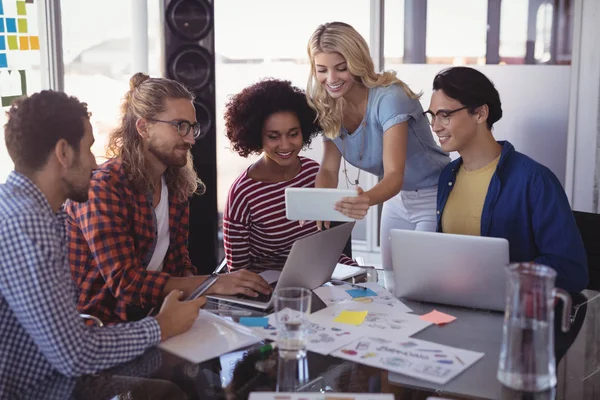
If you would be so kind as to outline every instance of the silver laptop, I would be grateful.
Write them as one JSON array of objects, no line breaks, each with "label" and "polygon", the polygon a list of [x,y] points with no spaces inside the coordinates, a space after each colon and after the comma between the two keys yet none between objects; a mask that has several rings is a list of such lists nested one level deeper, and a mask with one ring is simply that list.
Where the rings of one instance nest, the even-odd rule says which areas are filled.
[{"label": "silver laptop", "polygon": [[[289,287],[301,287],[313,290],[330,280],[333,272],[356,222],[348,222],[295,241],[276,282],[271,283],[274,289]],[[257,298],[241,295],[209,295],[208,298],[222,300],[250,307],[261,309],[269,309],[272,305],[272,296],[261,295]]]},{"label": "silver laptop", "polygon": [[403,230],[391,230],[392,259],[395,278],[395,296],[415,300],[490,310],[503,311],[505,307],[506,285],[507,278],[505,268],[509,263],[509,244],[506,239],[475,236]]}]

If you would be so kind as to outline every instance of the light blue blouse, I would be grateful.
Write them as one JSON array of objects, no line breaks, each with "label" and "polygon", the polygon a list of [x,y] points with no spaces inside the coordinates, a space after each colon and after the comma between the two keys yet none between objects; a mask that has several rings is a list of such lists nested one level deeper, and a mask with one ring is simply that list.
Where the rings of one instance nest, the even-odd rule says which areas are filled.
[{"label": "light blue blouse", "polygon": [[[398,83],[385,87],[377,87],[369,89],[366,113],[360,126],[351,134],[342,126],[340,136],[333,141],[348,163],[356,167],[380,177],[384,175],[383,160],[383,134],[391,127],[408,120],[408,140],[406,156],[403,190],[413,191],[419,189],[428,188],[437,185],[439,176],[442,170],[450,161],[448,154],[442,151],[435,141],[419,100],[410,98]],[[362,160],[359,159],[362,147]]]}]

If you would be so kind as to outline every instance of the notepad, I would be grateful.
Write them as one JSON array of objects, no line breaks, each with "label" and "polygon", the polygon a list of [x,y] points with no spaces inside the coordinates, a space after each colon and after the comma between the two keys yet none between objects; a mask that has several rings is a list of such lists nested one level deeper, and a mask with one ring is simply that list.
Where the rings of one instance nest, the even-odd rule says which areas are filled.
[{"label": "notepad", "polygon": [[347,324],[358,326],[362,324],[366,317],[369,311],[351,311],[343,310],[334,320],[334,322],[342,323]]}]

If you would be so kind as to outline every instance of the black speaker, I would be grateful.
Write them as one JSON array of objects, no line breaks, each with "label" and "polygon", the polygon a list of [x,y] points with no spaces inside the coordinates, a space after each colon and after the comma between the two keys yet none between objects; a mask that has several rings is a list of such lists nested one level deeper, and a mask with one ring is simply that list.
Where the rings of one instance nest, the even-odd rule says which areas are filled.
[{"label": "black speaker", "polygon": [[206,186],[204,195],[194,195],[190,201],[190,217],[189,250],[192,263],[197,267],[200,274],[207,274],[212,272],[217,262],[217,224],[218,220],[217,201],[216,139],[214,27],[214,14],[212,1],[202,0],[163,0],[164,26],[164,42],[165,76],[183,84],[196,95],[195,104],[197,121],[201,124],[202,133],[192,148],[195,169]]}]

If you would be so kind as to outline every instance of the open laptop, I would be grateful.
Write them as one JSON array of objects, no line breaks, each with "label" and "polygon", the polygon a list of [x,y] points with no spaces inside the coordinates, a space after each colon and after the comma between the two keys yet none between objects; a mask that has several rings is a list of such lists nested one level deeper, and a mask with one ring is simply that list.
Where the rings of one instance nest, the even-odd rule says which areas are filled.
[{"label": "open laptop", "polygon": [[[312,290],[322,285],[330,279],[342,252],[356,222],[349,222],[338,226],[325,230],[295,241],[276,282],[270,284],[275,289],[289,287],[301,287]],[[223,300],[241,305],[265,310],[272,307],[272,296],[261,295],[257,298],[241,295],[209,295],[208,298]],[[272,277],[274,271],[268,271]]]},{"label": "open laptop", "polygon": [[396,296],[414,300],[498,311],[503,311],[505,307],[506,285],[507,277],[505,268],[509,263],[509,244],[506,239],[475,236],[404,230],[391,230],[392,259],[395,278],[395,292]]}]

